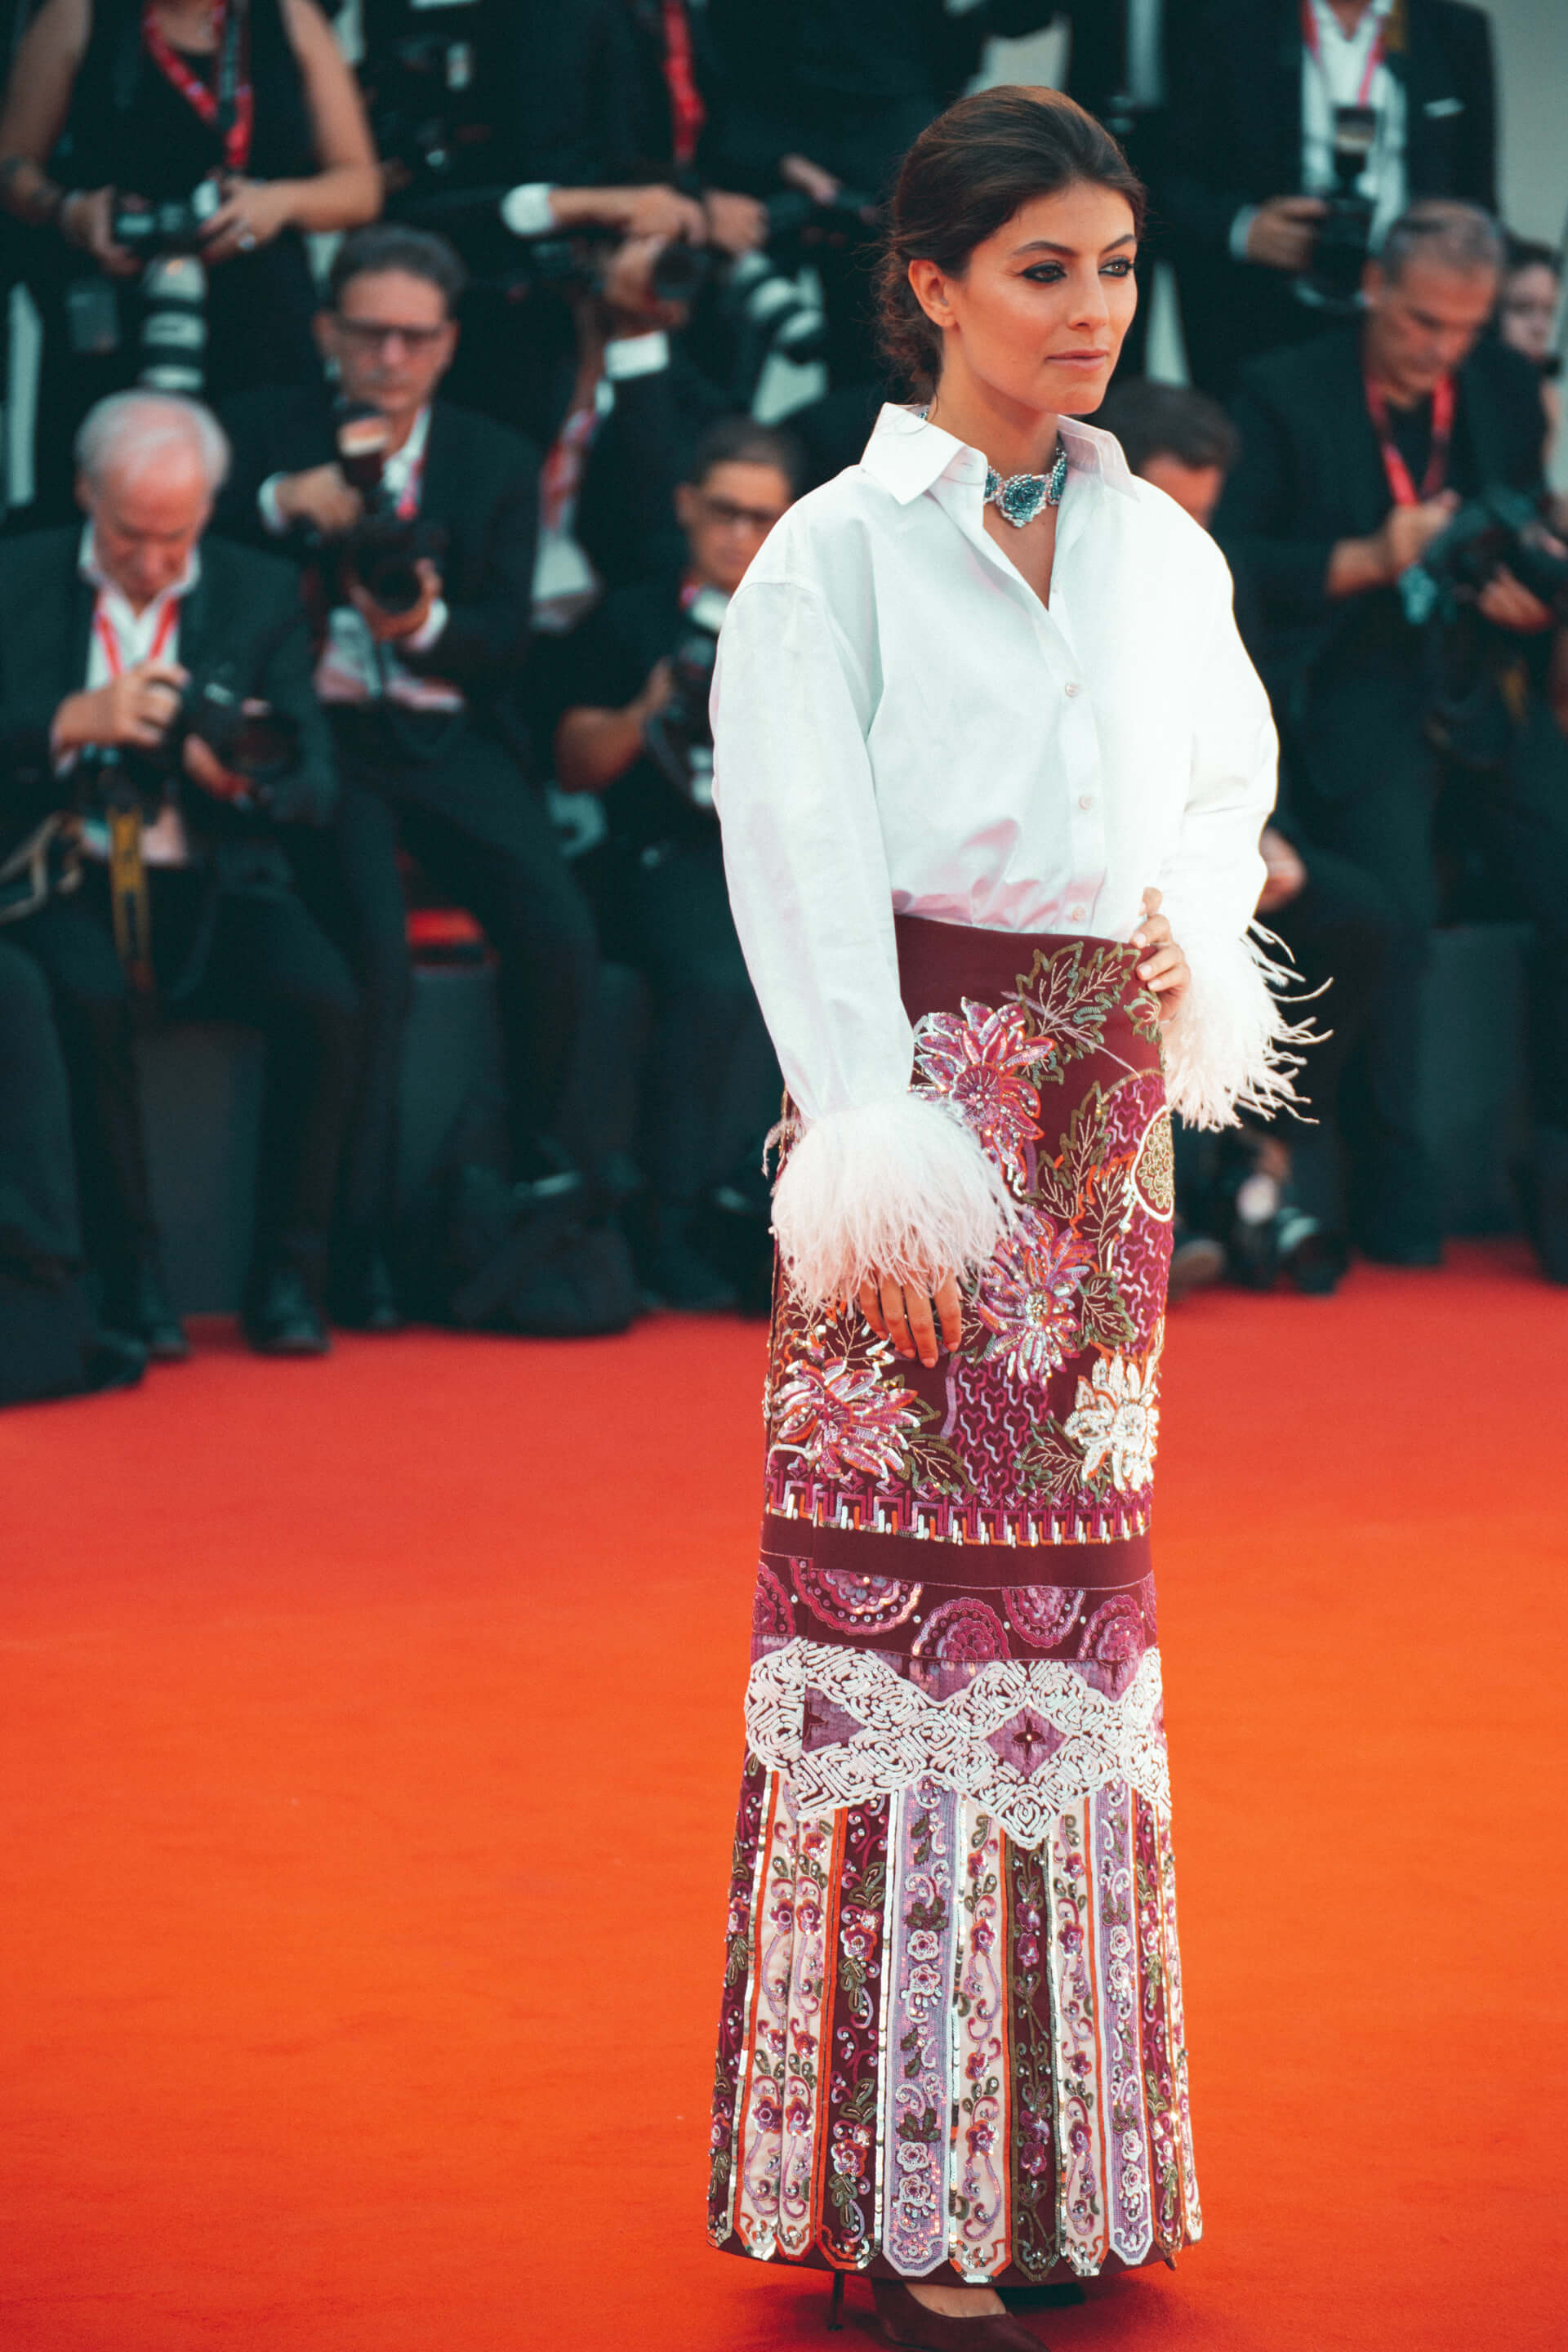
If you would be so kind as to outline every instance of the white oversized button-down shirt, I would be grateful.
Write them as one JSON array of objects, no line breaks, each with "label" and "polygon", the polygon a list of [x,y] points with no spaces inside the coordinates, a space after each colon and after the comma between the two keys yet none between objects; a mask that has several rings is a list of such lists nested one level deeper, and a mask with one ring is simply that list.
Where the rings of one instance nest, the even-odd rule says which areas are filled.
[{"label": "white oversized button-down shirt", "polygon": [[1126,941],[1139,923],[1143,888],[1154,885],[1194,974],[1186,1006],[1166,1033],[1172,1102],[1204,1124],[1225,1122],[1237,1097],[1277,1088],[1279,1015],[1245,935],[1264,878],[1258,837],[1274,799],[1276,743],[1266,697],[1235,632],[1228,568],[1210,538],[1160,490],[1132,477],[1112,436],[1064,418],[1068,467],[1047,609],[983,526],[984,456],[908,410],[886,406],[859,465],[801,500],[773,530],[729,607],[714,684],[715,785],[731,902],[752,980],[794,1101],[809,1125],[907,1092],[913,1041],[898,987],[893,911],[1002,930],[1081,934]]}]

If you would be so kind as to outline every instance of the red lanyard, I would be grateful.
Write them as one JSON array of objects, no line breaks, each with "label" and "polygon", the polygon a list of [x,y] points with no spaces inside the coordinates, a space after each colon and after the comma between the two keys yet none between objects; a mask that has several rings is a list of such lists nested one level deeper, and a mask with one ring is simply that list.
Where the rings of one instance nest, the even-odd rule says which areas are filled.
[{"label": "red lanyard", "polygon": [[[217,69],[211,88],[170,45],[156,20],[156,0],[143,0],[142,37],[147,49],[168,80],[208,127],[219,127],[220,109],[229,117],[222,130],[225,165],[228,170],[243,173],[249,162],[254,118],[254,92],[247,75],[248,59],[243,0],[213,0]],[[242,60],[237,53],[242,46],[247,53]]]},{"label": "red lanyard", "polygon": [[[1388,12],[1385,8],[1379,18],[1355,102],[1362,108],[1369,104],[1372,86],[1385,52],[1385,33]],[[1326,71],[1322,58],[1315,0],[1301,0],[1302,41],[1326,79]]]},{"label": "red lanyard", "polygon": [[665,46],[664,73],[670,98],[673,131],[673,156],[678,166],[689,165],[695,155],[698,140],[706,121],[706,110],[694,79],[690,30],[684,0],[663,0],[662,9]]},{"label": "red lanyard", "polygon": [[1440,379],[1432,394],[1431,452],[1422,486],[1418,493],[1405,459],[1391,435],[1386,400],[1381,389],[1366,380],[1365,394],[1368,409],[1378,435],[1385,473],[1395,504],[1409,507],[1431,499],[1445,486],[1457,397],[1451,375]]},{"label": "red lanyard", "polygon": [[[123,656],[118,636],[109,619],[101,593],[95,605],[92,626],[107,662],[110,677],[118,678],[123,672]],[[177,624],[180,598],[171,595],[159,620],[151,648],[145,658],[151,661],[161,660],[164,656]]]},{"label": "red lanyard", "polygon": [[404,486],[395,502],[395,514],[400,520],[409,520],[418,515],[426,452],[422,448],[416,457],[409,466]]}]

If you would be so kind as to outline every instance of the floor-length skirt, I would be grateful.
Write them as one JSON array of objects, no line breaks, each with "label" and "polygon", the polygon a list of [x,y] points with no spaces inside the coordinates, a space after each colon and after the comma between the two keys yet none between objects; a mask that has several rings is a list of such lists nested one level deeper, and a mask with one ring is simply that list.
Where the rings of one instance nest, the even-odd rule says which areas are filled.
[{"label": "floor-length skirt", "polygon": [[936,2282],[1022,2284],[1173,2256],[1202,2231],[1190,2130],[1162,1695],[1149,1528],[1173,1202],[1172,1151],[1154,1001],[1137,980],[1135,950],[1103,940],[1012,935],[900,918],[900,980],[916,1033],[915,1088],[947,1099],[1005,1172],[1018,1214],[966,1297],[962,1345],[930,1371],[896,1356],[858,1313],[808,1314],[779,1286],[770,1348],[763,1522],[714,2099],[710,2233],[719,2247],[754,2257]]}]

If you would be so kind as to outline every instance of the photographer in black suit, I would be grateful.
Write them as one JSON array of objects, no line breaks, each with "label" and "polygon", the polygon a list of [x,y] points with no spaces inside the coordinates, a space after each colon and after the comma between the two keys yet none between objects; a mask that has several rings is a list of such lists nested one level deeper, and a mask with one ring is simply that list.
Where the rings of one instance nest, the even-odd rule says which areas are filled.
[{"label": "photographer in black suit", "polygon": [[296,896],[279,827],[325,822],[337,789],[329,735],[310,689],[310,645],[290,568],[203,535],[228,453],[224,435],[205,409],[165,394],[114,394],[89,413],[78,439],[79,481],[88,525],[0,542],[0,733],[39,738],[47,747],[36,768],[13,770],[0,812],[5,844],[40,837],[38,906],[6,928],[7,941],[35,957],[49,982],[71,1084],[86,1247],[102,1285],[105,1319],[166,1360],[186,1351],[160,1276],[132,1048],[136,1009],[239,1020],[265,1031],[268,1062],[253,1255],[244,1308],[251,1343],[266,1353],[319,1352],[326,1343],[316,1304],[351,1069],[357,1004],[350,974]]},{"label": "photographer in black suit", "polygon": [[1537,1128],[1526,1197],[1542,1263],[1555,1279],[1568,1279],[1568,747],[1552,717],[1551,692],[1563,672],[1564,639],[1553,608],[1519,581],[1541,530],[1527,506],[1527,531],[1500,553],[1477,547],[1449,622],[1444,535],[1463,502],[1502,488],[1541,498],[1543,416],[1530,364],[1482,333],[1495,303],[1503,245],[1494,223],[1472,207],[1431,200],[1394,225],[1366,276],[1364,322],[1252,363],[1233,408],[1242,449],[1215,516],[1216,535],[1257,594],[1263,623],[1256,649],[1279,725],[1296,814],[1309,839],[1359,868],[1385,901],[1393,943],[1367,1010],[1363,1046],[1352,1069],[1352,1225],[1368,1254],[1395,1264],[1435,1264],[1441,1246],[1433,1181],[1415,1127],[1420,979],[1440,909],[1439,858],[1468,869],[1483,859],[1537,930],[1531,1040]]},{"label": "photographer in black suit", "polygon": [[789,436],[739,416],[718,421],[705,431],[674,504],[687,548],[681,569],[611,593],[563,646],[554,686],[556,778],[563,790],[601,794],[608,838],[581,861],[606,939],[647,981],[653,1009],[652,1064],[641,1145],[648,1192],[642,1220],[631,1220],[644,1286],[667,1305],[697,1310],[733,1306],[734,1293],[704,1254],[700,1221],[714,1187],[753,1167],[779,1098],[780,1080],[731,916],[715,808],[708,700],[719,631],[730,595],[798,488],[801,456]]},{"label": "photographer in black suit", "polygon": [[[397,852],[405,845],[431,879],[478,919],[498,957],[514,1178],[535,1178],[557,1164],[550,1135],[595,963],[593,921],[563,859],[542,803],[524,775],[527,745],[509,696],[527,654],[538,499],[538,454],[518,436],[437,396],[458,341],[453,315],[463,268],[449,245],[427,233],[387,225],[346,239],[333,265],[319,330],[349,412],[347,421],[306,394],[236,403],[227,413],[237,459],[221,514],[224,526],[289,549],[313,571],[329,610],[315,685],[331,716],[343,785],[330,867],[307,887],[359,972],[365,1001],[365,1046],[347,1149],[332,1297],[342,1321],[384,1329],[397,1321],[383,1251],[394,1204],[397,1083],[413,984]],[[361,454],[344,460],[342,435]]]},{"label": "photographer in black suit", "polygon": [[[1359,256],[1413,201],[1444,195],[1495,211],[1495,100],[1490,25],[1482,9],[1455,0],[1213,0],[1169,50],[1171,153],[1159,185],[1160,206],[1176,238],[1184,331],[1191,376],[1206,392],[1227,396],[1246,359],[1319,333],[1326,323],[1325,299],[1347,314],[1353,306]],[[1315,254],[1326,235],[1344,238],[1342,271]],[[1343,293],[1324,290],[1325,273]]]}]

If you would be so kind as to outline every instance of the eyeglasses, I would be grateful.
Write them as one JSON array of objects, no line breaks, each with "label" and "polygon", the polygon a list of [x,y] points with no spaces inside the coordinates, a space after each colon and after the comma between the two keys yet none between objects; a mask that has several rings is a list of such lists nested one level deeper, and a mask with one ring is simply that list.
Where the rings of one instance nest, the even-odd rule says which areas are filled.
[{"label": "eyeglasses", "polygon": [[732,529],[744,528],[765,533],[780,520],[783,509],[764,509],[742,506],[716,496],[699,493],[710,520],[723,527]]},{"label": "eyeglasses", "polygon": [[338,330],[349,342],[364,351],[384,347],[395,339],[399,339],[409,351],[416,353],[430,350],[449,332],[449,322],[433,326],[414,326],[388,323],[346,317],[338,312],[335,316]]}]

